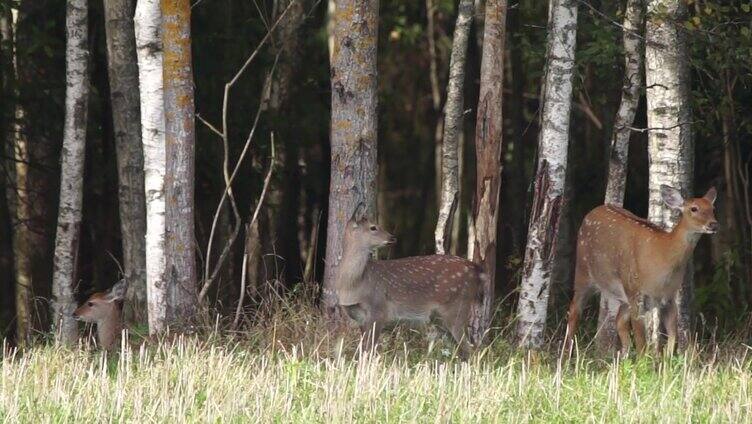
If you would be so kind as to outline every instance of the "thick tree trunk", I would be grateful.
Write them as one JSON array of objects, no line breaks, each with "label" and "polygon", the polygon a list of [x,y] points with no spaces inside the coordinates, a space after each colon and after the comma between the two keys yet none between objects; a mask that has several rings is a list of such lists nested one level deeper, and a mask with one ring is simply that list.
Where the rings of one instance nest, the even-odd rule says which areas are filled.
[{"label": "thick tree trunk", "polygon": [[450,250],[451,233],[458,209],[460,184],[458,144],[463,128],[465,66],[469,35],[474,9],[474,0],[461,0],[458,6],[458,14],[454,32],[444,117],[444,133],[441,145],[441,196],[438,220],[435,231],[435,245],[437,253],[444,254]]},{"label": "thick tree trunk", "polygon": [[336,294],[331,287],[336,269],[341,259],[344,225],[359,205],[364,207],[363,214],[373,219],[376,211],[377,153],[377,75],[378,1],[337,0],[335,8],[331,70],[331,169],[327,232],[326,261],[322,302],[328,313],[332,313],[337,302]]},{"label": "thick tree trunk", "polygon": [[536,348],[542,346],[551,280],[551,272],[565,185],[571,104],[577,22],[577,0],[550,0],[546,62],[542,93],[541,130],[539,136],[537,172],[535,181],[532,206],[519,303],[517,334],[521,347]]},{"label": "thick tree trunk", "polygon": [[[648,0],[646,29],[646,85],[648,126],[650,130],[648,142],[649,166],[649,220],[669,229],[678,221],[679,215],[664,205],[660,193],[660,184],[666,184],[681,190],[685,196],[692,195],[692,182],[694,167],[694,150],[691,127],[689,71],[687,59],[687,47],[680,25],[686,17],[686,7],[684,2],[679,0]],[[677,297],[679,312],[679,345],[684,346],[687,340],[690,322],[690,303],[692,296],[692,265],[690,260],[685,280]],[[653,318],[648,328],[652,340],[656,343],[658,336],[657,321]],[[653,311],[648,315],[655,317],[658,311]]]},{"label": "thick tree trunk", "polygon": [[117,154],[117,163],[119,183],[119,206],[125,278],[128,284],[128,292],[126,306],[126,316],[139,322],[145,321],[146,315],[145,237],[146,227],[144,180],[144,160],[141,139],[140,106],[138,87],[139,81],[133,20],[134,0],[104,0],[104,7],[110,92],[113,115],[113,122]]},{"label": "thick tree trunk", "polygon": [[[645,9],[644,0],[627,0],[622,37],[625,54],[624,73],[621,101],[614,122],[609,159],[608,178],[604,203],[622,206],[624,198],[627,173],[628,153],[631,130],[639,102],[643,80],[642,75],[644,48],[642,41]],[[601,349],[609,350],[616,346],[616,331],[615,318],[619,305],[613,298],[602,296],[600,300],[597,340]]]},{"label": "thick tree trunk", "polygon": [[164,110],[163,75],[162,67],[163,61],[160,0],[138,0],[134,21],[139,73],[139,82],[142,141],[143,145],[145,182],[144,183],[146,206],[146,235],[145,240],[146,266],[147,308],[150,334],[156,334],[166,329],[167,321],[167,305],[166,245],[165,192],[166,158]]},{"label": "thick tree trunk", "polygon": [[197,309],[197,273],[195,256],[194,197],[195,112],[191,55],[191,36],[190,25],[191,9],[189,0],[162,0],[162,27],[164,55],[163,62],[166,160],[165,189],[167,234],[165,247],[167,254],[166,261],[169,311],[168,318],[180,327],[195,322]]},{"label": "thick tree trunk", "polygon": [[67,344],[75,343],[77,336],[77,324],[72,315],[77,305],[74,295],[77,278],[77,263],[82,213],[84,159],[88,110],[89,79],[88,66],[88,9],[87,0],[69,0],[67,4],[66,23],[66,107],[61,172],[60,204],[55,244],[54,271],[52,284],[53,294],[53,322],[57,341]]},{"label": "thick tree trunk", "polygon": [[502,109],[502,100],[507,0],[488,0],[486,4],[483,49],[480,76],[480,90],[476,126],[476,141],[477,175],[474,212],[475,239],[472,260],[481,265],[488,277],[484,283],[482,309],[472,311],[471,335],[475,344],[480,343],[484,332],[489,328],[492,316],[496,270],[497,240],[497,227],[499,211],[499,197],[501,181],[501,155],[503,130]]}]

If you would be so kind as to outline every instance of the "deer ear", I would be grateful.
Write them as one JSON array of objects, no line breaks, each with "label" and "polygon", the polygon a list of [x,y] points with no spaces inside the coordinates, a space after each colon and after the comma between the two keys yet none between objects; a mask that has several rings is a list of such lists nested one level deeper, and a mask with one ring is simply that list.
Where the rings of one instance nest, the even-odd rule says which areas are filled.
[{"label": "deer ear", "polygon": [[717,197],[717,191],[715,187],[711,187],[706,193],[703,197],[707,200],[713,205]]},{"label": "deer ear", "polygon": [[681,209],[684,203],[684,200],[679,190],[667,185],[661,185],[660,188],[661,196],[663,200],[667,206],[673,209]]},{"label": "deer ear", "polygon": [[127,291],[127,284],[125,278],[114,285],[109,291],[106,296],[106,300],[109,302],[119,301],[124,299]]}]

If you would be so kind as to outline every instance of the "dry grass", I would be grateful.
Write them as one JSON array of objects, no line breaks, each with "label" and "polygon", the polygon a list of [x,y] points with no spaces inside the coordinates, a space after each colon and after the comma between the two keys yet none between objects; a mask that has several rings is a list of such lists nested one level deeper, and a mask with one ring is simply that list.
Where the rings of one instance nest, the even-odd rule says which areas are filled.
[{"label": "dry grass", "polygon": [[[745,345],[729,343],[723,350],[691,353],[665,360],[647,358],[618,361],[594,359],[589,353],[562,364],[552,352],[531,358],[514,351],[501,337],[466,364],[451,357],[452,344],[439,339],[433,347],[422,337],[402,328],[386,337],[376,356],[359,356],[355,350],[356,338],[352,332],[337,338],[328,337],[326,328],[315,316],[309,304],[286,304],[262,314],[260,323],[234,335],[215,333],[159,341],[126,343],[122,354],[107,356],[93,350],[42,346],[23,352],[5,352],[0,371],[0,419],[4,422],[372,422],[605,422],[751,422],[752,366]],[[713,353],[725,352],[723,359]]]}]

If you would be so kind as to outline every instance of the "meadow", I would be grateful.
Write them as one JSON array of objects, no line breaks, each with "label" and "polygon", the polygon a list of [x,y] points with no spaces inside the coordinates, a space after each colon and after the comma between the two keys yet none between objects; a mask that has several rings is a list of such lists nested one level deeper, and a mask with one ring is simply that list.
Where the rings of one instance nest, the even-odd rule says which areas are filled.
[{"label": "meadow", "polygon": [[0,422],[307,422],[623,422],[752,422],[752,362],[747,344],[731,341],[695,347],[672,358],[604,358],[586,346],[569,361],[561,359],[553,339],[549,350],[532,355],[515,350],[502,329],[490,344],[466,363],[453,355],[453,344],[444,336],[430,342],[424,335],[403,327],[386,333],[375,354],[359,354],[356,331],[330,333],[311,305],[291,302],[259,314],[240,332],[209,330],[190,335],[157,340],[140,340],[135,328],[122,344],[122,353],[108,355],[84,345],[72,349],[43,344],[21,352],[5,347],[0,372]]}]

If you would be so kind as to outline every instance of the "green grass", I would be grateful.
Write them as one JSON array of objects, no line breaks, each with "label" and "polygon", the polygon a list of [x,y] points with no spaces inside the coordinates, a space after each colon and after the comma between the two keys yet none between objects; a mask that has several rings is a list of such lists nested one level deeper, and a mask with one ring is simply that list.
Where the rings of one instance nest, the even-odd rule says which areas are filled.
[{"label": "green grass", "polygon": [[744,345],[727,342],[722,349],[708,348],[667,359],[602,360],[587,352],[569,361],[560,361],[554,350],[529,357],[512,349],[502,336],[480,354],[465,363],[450,357],[451,343],[440,340],[431,348],[425,338],[401,328],[386,336],[376,355],[362,357],[355,352],[356,337],[352,331],[336,337],[327,337],[324,325],[312,316],[309,306],[287,307],[263,317],[264,325],[249,326],[243,333],[198,335],[162,340],[131,342],[120,355],[108,355],[86,348],[75,349],[41,346],[21,352],[5,351],[0,372],[0,422],[319,422],[323,423],[362,422],[752,422],[752,363]]}]

